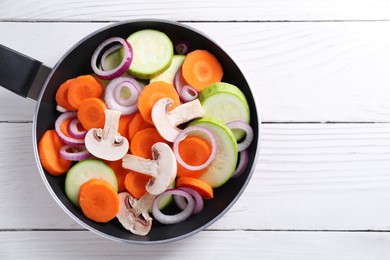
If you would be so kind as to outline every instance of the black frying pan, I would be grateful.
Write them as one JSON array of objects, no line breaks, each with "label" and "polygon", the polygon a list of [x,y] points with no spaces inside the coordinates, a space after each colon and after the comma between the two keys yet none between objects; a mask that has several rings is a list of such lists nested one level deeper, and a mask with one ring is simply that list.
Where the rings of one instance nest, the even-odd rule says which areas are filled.
[{"label": "black frying pan", "polygon": [[[247,186],[255,167],[259,148],[259,130],[260,122],[254,98],[249,85],[242,72],[236,64],[222,48],[203,34],[187,26],[175,22],[158,20],[137,20],[118,23],[106,27],[91,34],[80,41],[64,55],[52,69],[47,68],[39,62],[0,45],[0,85],[20,95],[37,101],[36,110],[34,118],[33,139],[35,158],[42,177],[50,193],[64,211],[79,223],[88,229],[103,236],[114,240],[136,244],[153,244],[172,241],[187,237],[204,229],[213,223],[227,212],[237,200]],[[154,221],[151,232],[146,236],[137,236],[124,229],[116,219],[106,224],[96,223],[86,218],[81,211],[67,199],[64,189],[65,176],[53,177],[42,168],[38,157],[37,144],[42,135],[46,130],[54,128],[54,123],[59,114],[56,110],[55,93],[60,84],[66,80],[84,74],[92,73],[90,62],[92,54],[99,44],[108,38],[116,36],[126,38],[133,32],[146,28],[159,30],[167,34],[173,42],[184,39],[190,41],[192,49],[205,49],[213,53],[222,64],[224,72],[223,81],[236,85],[242,90],[248,101],[251,113],[251,122],[254,132],[254,140],[250,148],[249,164],[244,173],[238,178],[230,180],[221,187],[214,190],[214,199],[206,200],[202,214],[192,216],[184,222],[173,225],[163,225]]]}]

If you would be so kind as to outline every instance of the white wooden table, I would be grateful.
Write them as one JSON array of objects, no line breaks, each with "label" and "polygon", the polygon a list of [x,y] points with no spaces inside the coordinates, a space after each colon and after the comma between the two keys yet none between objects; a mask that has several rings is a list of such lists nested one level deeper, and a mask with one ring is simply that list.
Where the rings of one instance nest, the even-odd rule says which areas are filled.
[{"label": "white wooden table", "polygon": [[206,230],[188,238],[172,243],[154,246],[138,246],[116,243],[102,238],[82,228],[63,212],[50,196],[42,181],[35,163],[32,146],[32,122],[35,104],[0,88],[0,259],[107,259],[112,257],[131,259],[390,259],[390,2],[383,0],[294,1],[286,0],[268,0],[160,1],[97,0],[61,1],[26,0],[22,1],[0,0],[0,43],[41,61],[52,67],[63,53],[85,35],[112,22],[136,18],[161,18],[184,22],[210,35],[227,50],[246,72],[256,95],[263,122],[261,152],[254,176],[242,197],[226,215]]}]

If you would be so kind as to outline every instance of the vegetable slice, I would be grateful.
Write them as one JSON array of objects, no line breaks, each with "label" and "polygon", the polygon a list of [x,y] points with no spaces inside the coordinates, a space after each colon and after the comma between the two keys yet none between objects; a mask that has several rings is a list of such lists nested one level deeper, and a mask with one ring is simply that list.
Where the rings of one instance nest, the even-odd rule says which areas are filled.
[{"label": "vegetable slice", "polygon": [[164,71],[162,73],[151,79],[150,78],[150,83],[158,81],[162,81],[166,82],[170,84],[173,84],[174,78],[176,73],[181,67],[183,63],[186,56],[184,55],[174,55],[172,59],[172,61],[170,67]]},{"label": "vegetable slice", "polygon": [[107,181],[117,192],[118,188],[118,185],[116,177],[112,169],[108,165],[103,162],[99,160],[93,159],[86,159],[88,160],[81,161],[71,167],[66,175],[65,182],[65,192],[70,201],[75,205],[79,206],[78,198],[81,185],[93,178],[97,179],[101,179]]},{"label": "vegetable slice", "polygon": [[174,51],[173,50],[173,45],[168,36],[164,33],[156,30],[148,29],[144,29],[131,34],[127,39],[133,48],[134,56],[132,63],[129,69],[130,74],[142,79],[151,79],[165,70],[170,66]]},{"label": "vegetable slice", "polygon": [[153,124],[152,118],[151,114],[153,107],[157,101],[163,98],[169,98],[173,100],[173,103],[169,110],[171,110],[180,105],[180,98],[173,85],[167,83],[162,81],[157,81],[159,82],[154,82],[144,87],[142,91],[139,96],[138,103],[138,108],[144,120],[149,123]]},{"label": "vegetable slice", "polygon": [[162,138],[158,131],[153,127],[151,128],[147,128],[137,132],[132,139],[131,143],[130,144],[130,150],[133,155],[139,156],[143,158],[150,159],[152,159],[152,151],[151,147],[156,143],[158,142],[169,143],[163,138]]},{"label": "vegetable slice", "polygon": [[[193,166],[198,166],[206,163],[206,162],[210,157],[212,153],[212,148],[210,144],[204,139],[200,137],[196,136],[188,136],[178,144],[178,152],[183,161],[187,164]],[[207,169],[207,165],[204,169],[196,170],[190,170],[178,163],[178,167],[177,174],[178,177],[186,176],[196,178],[200,177]]]},{"label": "vegetable slice", "polygon": [[98,98],[102,96],[103,91],[103,87],[97,79],[91,75],[83,75],[74,79],[70,84],[68,92],[68,100],[71,105],[76,109],[78,109],[80,105],[85,99],[93,97]]},{"label": "vegetable slice", "polygon": [[[158,221],[163,224],[175,224],[183,221],[189,217],[192,213],[194,209],[195,205],[195,203],[194,199],[190,194],[183,190],[177,189],[170,189],[157,196],[153,203],[153,207],[152,211],[154,218]],[[161,199],[169,195],[183,196],[187,200],[187,204],[185,208],[180,212],[174,215],[167,215],[162,213],[158,207],[158,204]]]},{"label": "vegetable slice", "polygon": [[196,50],[189,53],[184,61],[182,68],[183,77],[187,83],[199,92],[209,85],[216,82],[221,82],[223,75],[223,71],[222,66],[219,62],[215,56],[206,50]]},{"label": "vegetable slice", "polygon": [[67,172],[71,165],[71,161],[64,159],[60,156],[60,148],[64,145],[61,140],[58,136],[55,130],[47,130],[43,135],[40,140],[38,144],[38,152],[41,163],[43,168],[53,176],[58,176],[63,174]]},{"label": "vegetable slice", "polygon": [[68,93],[69,87],[71,84],[73,80],[74,79],[70,79],[61,84],[56,93],[56,94],[55,98],[58,105],[60,107],[66,110],[73,111],[77,109],[71,105],[68,100]]},{"label": "vegetable slice", "polygon": [[[205,112],[205,116],[216,119],[226,124],[229,122],[236,120],[240,120],[249,123],[250,121],[250,112],[248,103],[245,96],[240,89],[236,86],[228,83],[222,82],[217,82],[219,83],[212,84],[208,86],[203,90],[199,94],[199,99]],[[240,129],[234,129],[233,132],[236,140],[240,140],[244,136],[245,132]]]},{"label": "vegetable slice", "polygon": [[189,125],[201,126],[207,128],[212,131],[215,137],[217,144],[218,148],[217,153],[213,161],[207,170],[199,179],[203,180],[209,184],[214,188],[218,187],[222,185],[228,181],[232,176],[235,170],[237,164],[238,154],[237,147],[237,143],[233,134],[231,130],[224,124],[214,119],[208,118],[203,118],[194,121]]},{"label": "vegetable slice", "polygon": [[104,112],[107,108],[104,102],[99,98],[88,98],[85,100],[80,104],[78,112],[77,111],[77,116],[81,123],[83,127],[87,130],[94,128],[102,128],[104,127],[105,119],[105,112]]},{"label": "vegetable slice", "polygon": [[82,211],[86,217],[93,220],[97,222],[105,223],[111,220],[115,217],[119,210],[119,197],[116,190],[105,180],[98,179],[94,179],[94,178],[81,185],[78,199],[80,207]]},{"label": "vegetable slice", "polygon": [[188,187],[193,189],[198,192],[203,199],[212,199],[214,196],[213,192],[213,188],[209,184],[202,180],[190,177],[179,177],[176,182],[176,187],[180,188],[181,187]]},{"label": "vegetable slice", "polygon": [[[128,69],[132,62],[133,58],[133,53],[132,46],[125,40],[119,37],[112,37],[102,42],[96,49],[92,56],[91,62],[91,66],[96,75],[102,79],[109,80],[116,78],[123,74]],[[100,70],[97,66],[97,60],[102,50],[114,42],[119,42],[123,47],[123,58],[120,64],[116,67],[110,70]],[[114,49],[111,48],[107,51],[113,51]],[[106,55],[103,54],[104,60]]]}]

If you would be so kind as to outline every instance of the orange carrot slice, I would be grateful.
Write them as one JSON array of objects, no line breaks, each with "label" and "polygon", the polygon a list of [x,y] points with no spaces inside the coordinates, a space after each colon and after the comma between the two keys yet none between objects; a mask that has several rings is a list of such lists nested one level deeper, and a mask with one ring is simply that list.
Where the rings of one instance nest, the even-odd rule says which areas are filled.
[{"label": "orange carrot slice", "polygon": [[169,143],[163,138],[162,138],[156,128],[147,128],[137,132],[132,139],[130,146],[130,150],[132,154],[148,159],[152,159],[152,152],[151,148],[155,143],[160,142]]},{"label": "orange carrot slice", "polygon": [[120,118],[118,128],[118,132],[119,132],[121,136],[125,137],[129,142],[129,126],[132,121],[134,118],[136,114],[134,113],[135,114],[126,115],[122,115]]},{"label": "orange carrot slice", "polygon": [[111,220],[115,217],[119,210],[119,197],[116,191],[107,181],[100,179],[95,179],[93,178],[81,185],[78,200],[83,213],[88,218],[97,222],[105,223]]},{"label": "orange carrot slice", "polygon": [[142,115],[138,112],[139,113],[136,113],[133,119],[130,123],[128,129],[128,137],[129,142],[131,141],[135,134],[139,131],[144,129],[153,127],[153,124],[147,122],[143,119]]},{"label": "orange carrot slice", "polygon": [[140,198],[147,192],[146,189],[146,185],[148,182],[152,177],[138,172],[133,171],[129,171],[125,178],[124,184],[126,189],[132,196],[136,198]]},{"label": "orange carrot slice", "polygon": [[55,130],[47,130],[43,135],[40,140],[38,144],[38,151],[40,160],[43,168],[53,176],[58,176],[63,174],[67,172],[70,167],[72,163],[71,161],[63,159],[60,155],[60,148],[64,145],[61,140],[58,136]]},{"label": "orange carrot slice", "polygon": [[144,87],[139,96],[138,103],[138,108],[144,120],[152,124],[153,122],[151,116],[151,112],[154,105],[159,99],[164,98],[169,98],[173,100],[173,105],[169,108],[172,109],[180,105],[180,98],[173,85],[162,81],[156,81]]},{"label": "orange carrot slice", "polygon": [[[184,162],[192,166],[197,166],[202,164],[206,162],[210,156],[212,151],[211,145],[204,139],[200,137],[196,136],[190,136],[182,140],[179,144],[179,151],[180,155]],[[178,163],[177,166],[177,176],[179,177],[186,176],[196,178],[198,178],[209,168],[207,167],[201,170],[193,171],[188,169],[184,167]]]},{"label": "orange carrot slice", "polygon": [[214,197],[213,192],[213,188],[207,183],[199,179],[194,178],[190,177],[179,177],[176,182],[176,187],[188,187],[193,189],[198,192],[203,199],[210,199]]},{"label": "orange carrot slice", "polygon": [[77,115],[80,122],[84,128],[88,130],[92,128],[103,128],[105,123],[105,112],[104,112],[106,108],[104,101],[98,98],[87,98],[80,104],[79,109]]},{"label": "orange carrot slice", "polygon": [[209,52],[205,50],[196,50],[187,54],[182,66],[182,71],[183,77],[187,83],[199,92],[209,85],[216,82],[221,82],[223,75],[223,71],[222,66],[215,56]]},{"label": "orange carrot slice", "polygon": [[91,75],[83,75],[76,78],[70,83],[68,93],[68,101],[74,108],[78,109],[80,105],[85,99],[94,97],[99,99],[103,93],[103,87],[101,83],[97,79]]},{"label": "orange carrot slice", "polygon": [[55,98],[58,105],[70,111],[74,111],[77,109],[71,105],[68,100],[68,93],[69,87],[73,81],[73,79],[70,79],[61,84],[56,93],[56,94]]},{"label": "orange carrot slice", "polygon": [[73,138],[72,137],[68,130],[69,128],[68,129],[70,122],[75,118],[70,118],[66,119],[60,126],[60,129],[62,133],[68,137],[69,137]]},{"label": "orange carrot slice", "polygon": [[113,170],[116,176],[118,184],[118,192],[121,192],[126,191],[125,185],[124,184],[126,176],[129,171],[129,170],[122,167],[122,160],[112,161],[105,161],[107,160],[103,161]]}]

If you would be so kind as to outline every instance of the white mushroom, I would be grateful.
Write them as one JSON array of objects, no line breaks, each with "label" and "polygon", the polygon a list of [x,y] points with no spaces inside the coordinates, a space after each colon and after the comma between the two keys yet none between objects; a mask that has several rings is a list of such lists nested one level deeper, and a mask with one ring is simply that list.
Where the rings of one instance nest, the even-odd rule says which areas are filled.
[{"label": "white mushroom", "polygon": [[[155,197],[154,195],[144,195],[140,200],[136,200],[131,194],[126,192],[121,192],[123,193],[119,193],[119,197],[120,203],[119,210],[116,216],[119,221],[123,227],[130,231],[134,234],[139,235],[147,235],[151,229],[152,225],[152,219],[149,214],[148,210],[144,210],[145,205],[152,203]],[[151,202],[147,201],[151,200]]]},{"label": "white mushroom", "polygon": [[153,160],[147,159],[130,154],[126,154],[122,159],[122,167],[128,169],[133,170],[153,177],[146,185],[146,189],[147,193],[137,200],[128,193],[124,192],[119,194],[121,203],[117,218],[123,226],[134,234],[145,235],[151,230],[152,220],[149,215],[148,210],[152,207],[154,199],[160,194],[165,191],[174,180],[176,176],[177,166],[176,160],[172,150],[166,143],[159,142],[152,145],[152,150]]},{"label": "white mushroom", "polygon": [[147,159],[130,154],[126,154],[122,159],[122,167],[128,169],[142,173],[154,177],[147,183],[146,188],[147,192],[153,195],[158,195],[165,191],[173,181],[176,177],[177,167],[176,159],[172,150],[167,144],[161,142],[157,142],[152,146],[152,150],[153,160]]},{"label": "white mushroom", "polygon": [[119,120],[121,112],[115,110],[111,110],[105,109],[105,124],[103,129],[93,128],[88,131],[85,137],[85,145],[87,150],[93,155],[101,159],[112,161],[119,160],[128,152],[129,146],[128,140],[120,135],[117,131],[118,130]]},{"label": "white mushroom", "polygon": [[153,123],[160,134],[165,140],[172,142],[174,141],[181,130],[177,126],[184,123],[197,118],[204,116],[204,112],[202,107],[198,99],[188,102],[178,106],[172,110],[168,112],[168,108],[172,106],[173,100],[169,98],[162,98],[156,102],[152,109],[151,115]]}]

